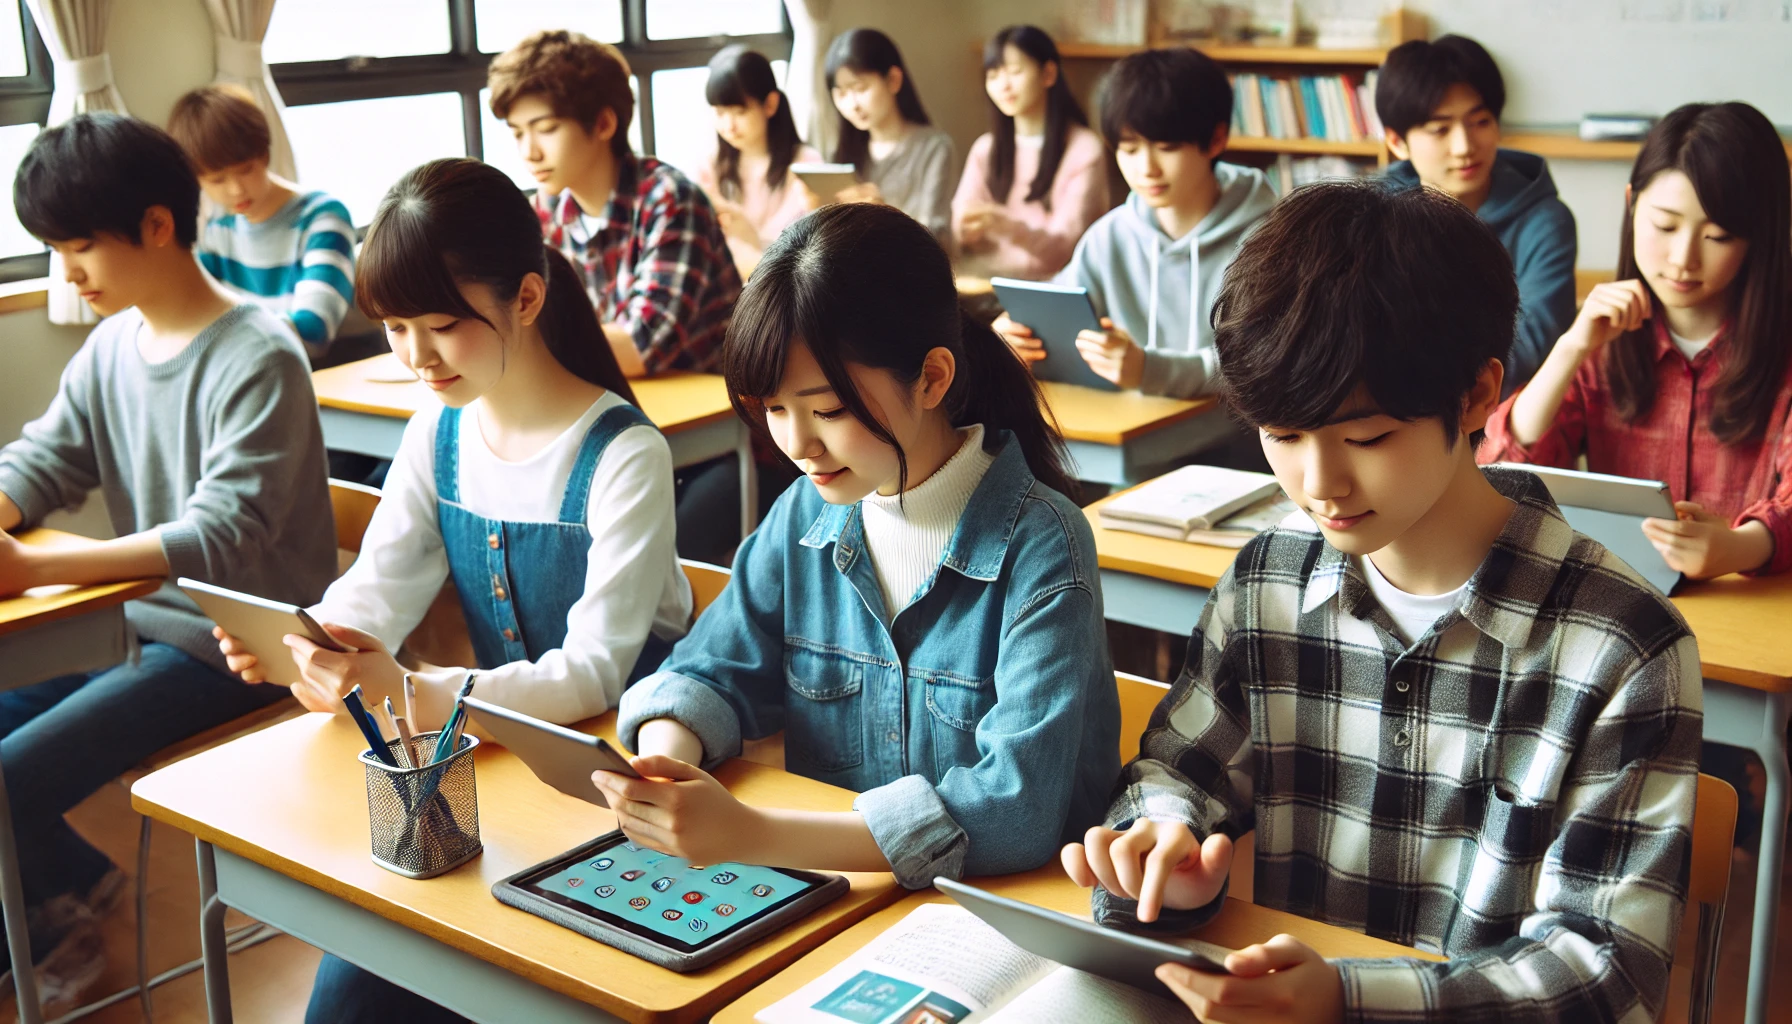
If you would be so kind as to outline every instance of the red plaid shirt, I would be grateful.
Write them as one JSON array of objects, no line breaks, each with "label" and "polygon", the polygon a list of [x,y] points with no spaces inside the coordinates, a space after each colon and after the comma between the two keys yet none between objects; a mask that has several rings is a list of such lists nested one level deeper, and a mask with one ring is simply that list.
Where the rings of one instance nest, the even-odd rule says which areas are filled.
[{"label": "red plaid shirt", "polygon": [[1476,456],[1481,463],[1505,461],[1572,468],[1578,455],[1585,453],[1589,471],[1664,481],[1675,501],[1693,501],[1738,526],[1752,520],[1761,522],[1774,536],[1774,554],[1762,573],[1776,573],[1792,568],[1792,446],[1784,432],[1792,397],[1792,371],[1782,385],[1762,439],[1731,446],[1720,442],[1708,428],[1715,394],[1712,387],[1731,351],[1724,331],[1689,362],[1671,343],[1664,324],[1656,318],[1656,398],[1648,413],[1638,423],[1626,423],[1615,409],[1604,380],[1603,359],[1587,359],[1579,368],[1548,431],[1530,446],[1520,445],[1511,435],[1510,416],[1517,393],[1504,401],[1487,425],[1487,440]]},{"label": "red plaid shirt", "polygon": [[620,163],[616,187],[590,239],[573,229],[583,212],[569,190],[553,197],[537,192],[533,200],[546,241],[567,255],[582,272],[600,319],[624,327],[632,334],[649,375],[672,369],[705,371],[715,368],[729,321],[742,285],[713,208],[699,187],[670,166],[649,157],[630,157]]}]

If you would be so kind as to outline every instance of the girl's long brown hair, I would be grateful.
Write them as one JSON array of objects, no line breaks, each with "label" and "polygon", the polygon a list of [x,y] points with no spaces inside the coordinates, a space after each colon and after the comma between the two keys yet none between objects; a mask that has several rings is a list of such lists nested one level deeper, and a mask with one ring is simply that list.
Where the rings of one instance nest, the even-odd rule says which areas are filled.
[{"label": "girl's long brown hair", "polygon": [[[1728,289],[1725,322],[1731,356],[1713,384],[1715,395],[1709,430],[1724,444],[1734,445],[1762,438],[1784,382],[1792,339],[1792,241],[1788,241],[1792,206],[1792,177],[1783,143],[1769,120],[1754,107],[1742,102],[1684,104],[1661,120],[1644,141],[1630,177],[1629,199],[1621,228],[1617,279],[1642,279],[1634,256],[1635,204],[1643,191],[1662,173],[1679,170],[1689,178],[1708,217],[1725,231],[1750,242],[1741,271]],[[1614,340],[1606,349],[1604,371],[1615,408],[1627,422],[1636,422],[1649,413],[1656,396],[1656,341],[1653,322]],[[1651,288],[1654,321],[1664,314]]]}]

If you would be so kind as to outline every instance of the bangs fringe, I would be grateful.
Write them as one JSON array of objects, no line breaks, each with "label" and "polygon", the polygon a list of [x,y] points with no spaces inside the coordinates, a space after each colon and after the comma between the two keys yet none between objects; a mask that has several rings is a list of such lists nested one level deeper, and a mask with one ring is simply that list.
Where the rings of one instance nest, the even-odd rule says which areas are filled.
[{"label": "bangs fringe", "polygon": [[441,312],[490,323],[467,302],[440,247],[434,245],[418,212],[407,209],[407,199],[382,207],[368,235],[356,265],[356,301],[364,315],[376,322],[388,317],[407,318]]}]

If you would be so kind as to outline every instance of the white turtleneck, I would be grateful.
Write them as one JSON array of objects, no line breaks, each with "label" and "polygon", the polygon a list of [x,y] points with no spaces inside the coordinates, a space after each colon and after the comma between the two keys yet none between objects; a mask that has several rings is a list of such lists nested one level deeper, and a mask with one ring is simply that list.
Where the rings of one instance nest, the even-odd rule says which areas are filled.
[{"label": "white turtleneck", "polygon": [[911,602],[917,591],[934,574],[970,497],[995,459],[983,447],[984,428],[979,423],[959,432],[964,439],[959,450],[926,480],[896,495],[885,496],[874,492],[860,502],[866,542],[891,619]]}]

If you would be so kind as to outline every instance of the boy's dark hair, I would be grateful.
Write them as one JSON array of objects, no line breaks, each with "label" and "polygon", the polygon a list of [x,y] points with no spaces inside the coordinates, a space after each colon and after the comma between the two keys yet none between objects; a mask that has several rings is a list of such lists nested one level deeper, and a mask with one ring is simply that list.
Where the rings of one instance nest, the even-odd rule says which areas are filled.
[{"label": "boy's dark hair", "polygon": [[92,238],[104,232],[140,245],[143,216],[151,207],[162,206],[171,211],[177,242],[190,250],[196,241],[200,186],[185,154],[170,134],[145,121],[114,113],[86,113],[39,133],[20,162],[12,190],[18,220],[34,236],[49,243]]},{"label": "boy's dark hair", "polygon": [[1326,424],[1361,385],[1382,413],[1407,421],[1433,417],[1442,419],[1448,443],[1455,444],[1463,402],[1489,358],[1506,360],[1518,314],[1518,292],[1511,260],[1493,232],[1460,202],[1429,189],[1391,190],[1378,183],[1339,181],[1308,185],[1284,198],[1243,242],[1228,270],[1213,309],[1215,339],[1229,404],[1250,424],[1310,431]]},{"label": "boy's dark hair", "polygon": [[1413,40],[1391,49],[1379,71],[1375,95],[1376,112],[1384,126],[1402,136],[1428,121],[1452,85],[1465,84],[1477,92],[1486,108],[1497,121],[1501,115],[1506,96],[1502,75],[1488,51],[1472,38],[1451,34],[1433,41]]},{"label": "boy's dark hair", "polygon": [[541,94],[547,98],[556,116],[575,120],[587,133],[593,129],[603,108],[612,109],[617,122],[610,149],[619,160],[630,155],[628,131],[634,112],[634,97],[630,87],[630,66],[617,47],[565,29],[536,32],[492,60],[487,73],[491,112],[502,121],[516,101],[527,94]]},{"label": "boy's dark hair", "polygon": [[1117,146],[1126,131],[1151,141],[1191,143],[1201,147],[1209,146],[1218,127],[1229,124],[1233,109],[1233,89],[1223,70],[1208,56],[1183,46],[1138,52],[1119,61],[1105,78],[1097,101],[1101,132],[1110,146]]},{"label": "boy's dark hair", "polygon": [[269,158],[271,135],[266,117],[246,90],[231,84],[211,84],[194,89],[177,100],[168,120],[168,130],[186,153],[196,173],[203,174],[219,171],[253,160]]}]

